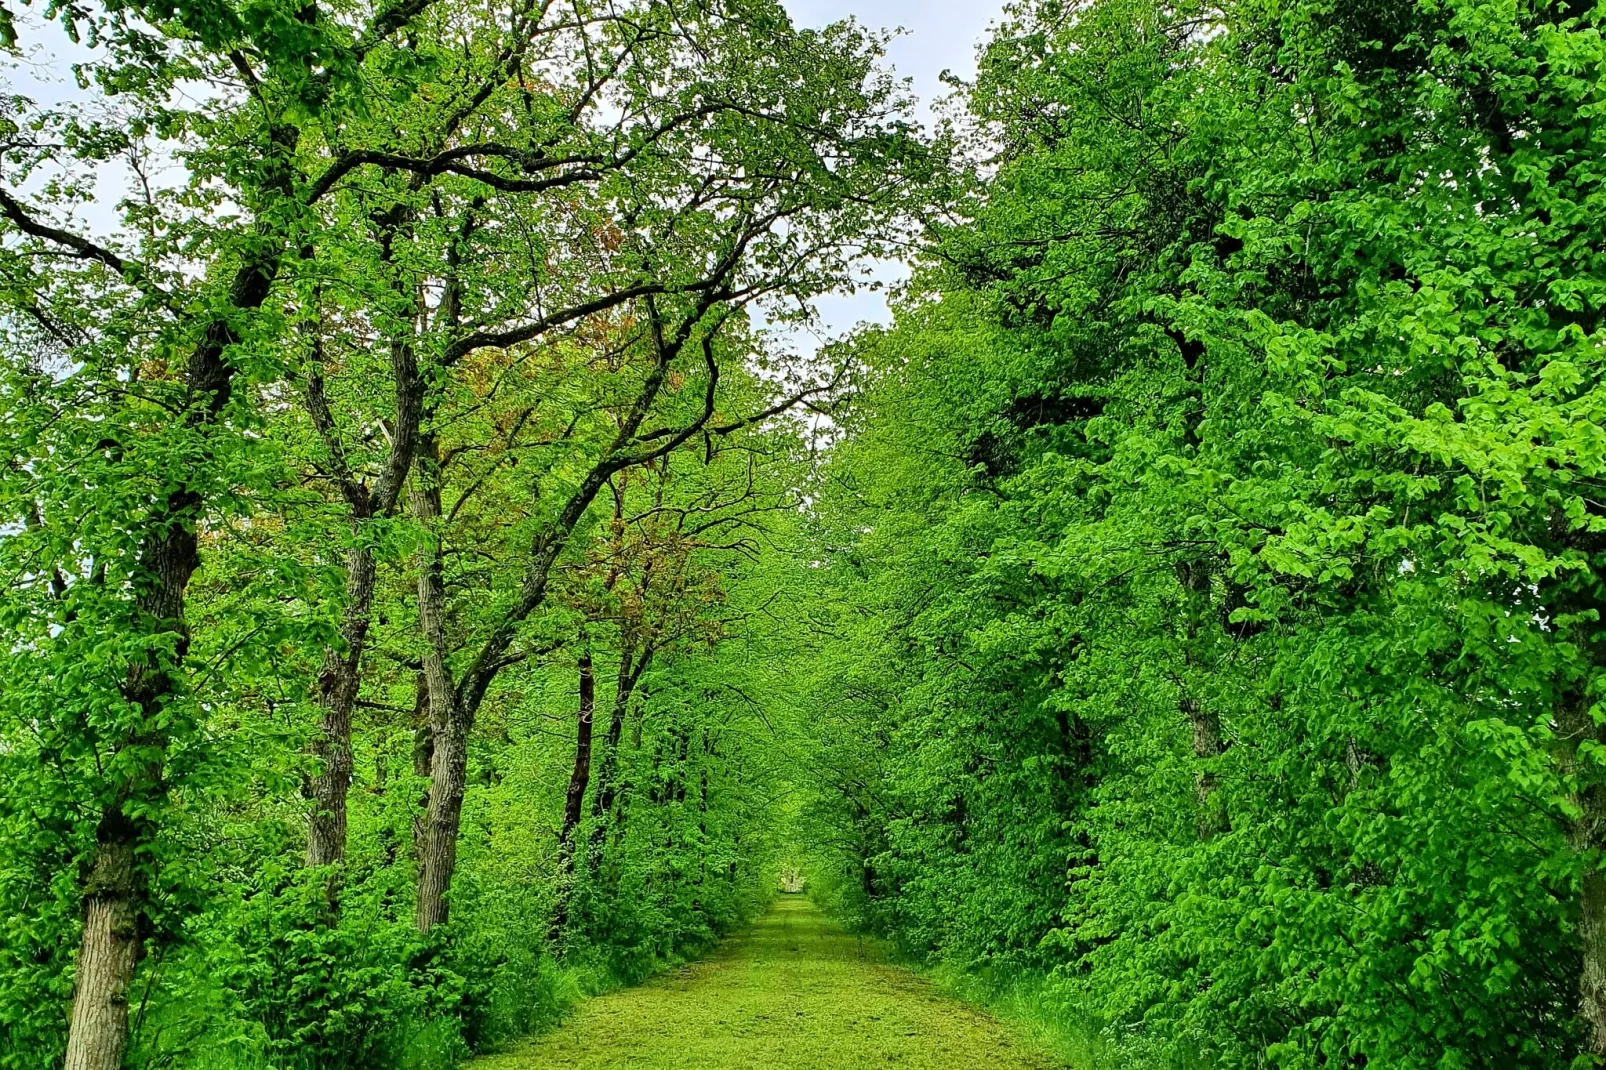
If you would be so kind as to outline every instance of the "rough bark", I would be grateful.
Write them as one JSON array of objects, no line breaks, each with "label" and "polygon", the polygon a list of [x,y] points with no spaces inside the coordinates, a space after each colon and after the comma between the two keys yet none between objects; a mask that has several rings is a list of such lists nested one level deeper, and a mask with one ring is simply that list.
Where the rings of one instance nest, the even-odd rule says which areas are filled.
[{"label": "rough bark", "polygon": [[[199,561],[195,528],[201,497],[186,487],[168,497],[166,525],[148,539],[140,556],[146,583],[136,609],[154,635],[177,634],[170,663],[163,664],[156,650],[132,666],[123,693],[140,711],[142,728],[121,743],[141,758],[130,764],[98,822],[95,847],[83,879],[83,921],[65,1063],[72,1070],[117,1070],[128,1041],[127,990],[143,948],[140,929],[150,894],[145,874],[137,864],[138,849],[155,833],[152,816],[164,800],[163,759],[169,739],[164,712],[177,687],[173,675],[187,654],[189,638],[184,616],[184,594]],[[228,379],[224,379],[217,411],[226,403]]]},{"label": "rough bark", "polygon": [[[430,731],[430,783],[419,843],[416,927],[423,933],[447,920],[449,891],[454,870],[463,796],[466,788],[466,747],[471,715],[459,701],[446,662],[447,643],[445,633],[446,600],[438,535],[420,570],[418,581],[419,623],[426,644],[422,662],[429,703]],[[415,517],[428,528],[437,526],[441,513],[440,464],[438,448],[432,436],[426,436],[418,452],[412,503]]]},{"label": "rough bark", "polygon": [[[1599,1060],[1606,1059],[1606,877],[1597,861],[1588,868],[1584,876],[1580,893],[1580,944],[1582,952],[1580,979],[1580,1009],[1588,1033],[1588,1051]],[[1594,854],[1599,857],[1599,830]]]},{"label": "rough bark", "polygon": [[432,716],[435,720],[434,745],[430,773],[431,783],[420,851],[417,902],[415,921],[419,932],[426,932],[448,920],[449,896],[455,863],[466,777],[466,726],[454,703],[449,700],[445,710],[438,709],[432,695]]},{"label": "rough bark", "polygon": [[595,681],[591,654],[587,649],[578,660],[578,696],[576,726],[577,732],[571,775],[567,789],[558,845],[558,887],[548,938],[555,944],[560,941],[567,925],[575,871],[575,834],[584,811],[585,794],[590,780],[595,701]]},{"label": "rough bark", "polygon": [[[188,584],[200,562],[197,533],[205,503],[200,487],[181,481],[152,511],[139,552],[135,623],[151,640],[146,656],[130,667],[123,695],[140,713],[140,729],[113,745],[140,757],[129,763],[99,819],[95,849],[86,869],[83,886],[83,927],[76,963],[76,980],[65,1055],[66,1070],[119,1070],[128,1040],[127,992],[142,949],[140,929],[148,901],[148,883],[138,863],[139,848],[153,835],[152,816],[165,800],[164,758],[171,735],[166,709],[178,686],[175,676],[188,652],[189,639],[184,607]],[[183,421],[187,430],[203,435],[220,418],[231,397],[234,369],[226,354],[239,341],[228,315],[210,320],[188,358],[184,377],[191,405]],[[230,283],[229,304],[235,312],[252,312],[265,302],[280,267],[283,245],[265,241],[263,250],[243,263]],[[296,128],[281,125],[270,132],[269,187],[290,188],[289,153],[300,138]],[[178,635],[164,661],[166,635]]]},{"label": "rough bark", "polygon": [[[361,682],[361,659],[370,623],[375,567],[373,552],[364,545],[347,552],[346,610],[340,627],[344,650],[327,649],[319,679],[320,728],[310,747],[320,769],[310,780],[308,792],[313,804],[309,820],[307,861],[310,866],[332,865],[344,859],[347,839],[347,803],[352,771],[351,716]],[[331,882],[330,891],[332,901],[336,888]]]},{"label": "rough bark", "polygon": [[83,927],[65,1070],[120,1070],[128,1035],[128,991],[140,953],[138,909],[142,890],[137,889],[133,852],[134,829],[106,837],[104,828],[85,890]]}]

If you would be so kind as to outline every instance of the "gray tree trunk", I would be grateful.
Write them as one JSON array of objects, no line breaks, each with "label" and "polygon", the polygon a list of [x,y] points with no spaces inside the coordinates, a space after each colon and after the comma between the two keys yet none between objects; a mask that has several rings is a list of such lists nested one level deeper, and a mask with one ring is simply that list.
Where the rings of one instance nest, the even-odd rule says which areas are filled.
[{"label": "gray tree trunk", "polygon": [[[438,536],[420,571],[418,582],[419,619],[426,646],[422,666],[429,698],[431,739],[430,784],[419,844],[416,926],[423,933],[448,920],[448,894],[454,872],[463,797],[466,789],[466,750],[470,716],[460,703],[446,663],[445,613],[446,599]],[[434,527],[441,515],[440,460],[433,437],[425,439],[419,450],[413,500],[414,515],[427,526]]]},{"label": "gray tree trunk", "polygon": [[121,1070],[129,1029],[127,996],[139,955],[138,913],[144,890],[136,887],[132,829],[98,844],[90,876],[85,889],[83,926],[65,1066],[66,1070]]},{"label": "gray tree trunk", "polygon": [[[169,738],[165,723],[166,709],[179,685],[173,676],[181,667],[190,645],[184,608],[187,586],[200,562],[197,533],[205,503],[199,488],[180,482],[152,512],[140,550],[135,620],[155,634],[178,633],[165,665],[161,660],[166,642],[155,643],[130,668],[123,696],[140,710],[141,728],[113,746],[146,756],[127,766],[99,820],[95,849],[83,888],[83,927],[76,962],[76,980],[65,1055],[66,1070],[119,1070],[128,1041],[128,989],[142,949],[140,929],[150,893],[136,862],[137,848],[154,833],[149,816],[165,803],[164,760]],[[185,417],[185,429],[201,434],[221,417],[231,398],[234,371],[225,354],[239,341],[227,317],[209,321],[186,361],[185,383],[196,404]],[[263,251],[242,263],[231,282],[228,304],[238,313],[257,310],[266,299],[279,269],[284,246],[265,240]],[[291,184],[290,157],[300,132],[288,123],[271,131],[270,160],[276,171],[267,185],[288,192]]]},{"label": "gray tree trunk", "polygon": [[1563,738],[1563,769],[1579,780],[1572,797],[1579,814],[1569,822],[1568,833],[1573,846],[1586,864],[1579,891],[1578,935],[1581,954],[1579,981],[1579,1011],[1585,1027],[1586,1050],[1598,1059],[1606,1057],[1606,876],[1599,867],[1606,861],[1606,783],[1577,759],[1579,748],[1586,742],[1606,745],[1606,731],[1595,724],[1587,696],[1571,695],[1563,703],[1556,719]]},{"label": "gray tree trunk", "polygon": [[[344,860],[347,840],[347,803],[352,773],[351,717],[361,683],[361,661],[370,624],[375,574],[374,554],[367,546],[359,546],[347,552],[347,606],[341,628],[344,650],[327,649],[319,681],[320,727],[310,749],[319,763],[319,772],[311,778],[308,792],[314,805],[309,819],[307,861],[310,866],[330,865]],[[335,889],[332,883],[330,891],[333,902]]]}]

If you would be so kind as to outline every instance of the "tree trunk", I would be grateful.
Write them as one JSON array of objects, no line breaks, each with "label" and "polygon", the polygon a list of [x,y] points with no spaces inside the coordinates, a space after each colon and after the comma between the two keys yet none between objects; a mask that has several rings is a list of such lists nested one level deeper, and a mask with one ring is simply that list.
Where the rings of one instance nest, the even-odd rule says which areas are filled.
[{"label": "tree trunk", "polygon": [[591,654],[586,651],[578,660],[578,683],[577,734],[573,766],[567,792],[559,845],[572,845],[573,833],[581,819],[585,794],[590,778],[595,698],[595,684]]},{"label": "tree trunk", "polygon": [[[154,833],[152,817],[165,804],[164,763],[169,740],[168,709],[189,644],[185,607],[186,588],[200,562],[197,533],[205,503],[201,491],[187,480],[194,468],[172,473],[178,483],[148,517],[140,550],[134,623],[151,640],[144,655],[131,664],[123,696],[140,711],[140,728],[113,745],[138,757],[122,764],[121,778],[99,820],[96,847],[83,884],[83,919],[64,1065],[69,1070],[119,1070],[128,1041],[127,995],[142,948],[140,930],[149,895],[146,879],[136,862],[138,849]],[[185,382],[194,405],[183,419],[187,431],[204,436],[226,409],[232,393],[234,369],[225,354],[239,341],[227,316],[209,321],[186,361]],[[233,277],[227,302],[235,312],[252,312],[264,303],[279,269],[284,246],[267,240],[261,252],[246,259]],[[270,187],[287,193],[291,185],[290,154],[300,137],[297,128],[283,124],[270,130]]]},{"label": "tree trunk", "polygon": [[[351,548],[347,556],[346,608],[341,627],[344,650],[327,649],[319,680],[320,730],[312,745],[312,753],[319,762],[319,772],[311,778],[308,793],[314,803],[309,822],[307,861],[310,866],[332,865],[345,859],[347,835],[347,803],[352,771],[351,715],[361,683],[361,660],[370,623],[375,573],[374,554],[367,546]],[[332,879],[328,891],[333,905],[339,886]]]},{"label": "tree trunk", "polygon": [[144,898],[134,866],[135,827],[115,811],[104,817],[85,890],[83,931],[77,963],[77,975],[65,1064],[66,1070],[121,1070],[128,1034],[128,993],[139,955],[139,910]]},{"label": "tree trunk", "polygon": [[421,933],[448,921],[448,899],[455,868],[456,852],[466,780],[466,726],[456,704],[448,698],[444,711],[437,705],[432,693],[432,716],[435,726],[428,807],[425,815],[419,862],[416,925]]},{"label": "tree trunk", "polygon": [[1579,982],[1579,1011],[1585,1027],[1585,1049],[1599,1060],[1606,1057],[1606,875],[1601,868],[1606,861],[1606,786],[1592,762],[1581,762],[1578,757],[1579,748],[1587,742],[1606,746],[1606,730],[1595,724],[1587,697],[1575,693],[1567,698],[1557,718],[1564,740],[1563,769],[1572,773],[1578,782],[1572,797],[1579,814],[1569,822],[1569,839],[1585,864],[1579,894],[1579,938],[1581,954]]},{"label": "tree trunk", "polygon": [[574,836],[582,816],[585,793],[590,779],[595,697],[595,685],[592,659],[588,649],[579,658],[577,733],[572,771],[567,791],[558,847],[558,889],[548,936],[555,945],[560,941],[567,924],[575,870],[575,851]]},{"label": "tree trunk", "polygon": [[622,739],[623,727],[637,673],[632,671],[634,659],[632,651],[627,645],[621,653],[617,685],[608,728],[604,738],[603,752],[598,774],[598,788],[593,801],[593,816],[600,821],[605,819],[611,808],[615,797],[619,747]]},{"label": "tree trunk", "polygon": [[609,826],[614,823],[614,810],[619,792],[619,756],[624,726],[635,687],[653,658],[653,649],[649,644],[637,660],[628,644],[621,653],[617,688],[605,741],[593,806],[594,827],[590,839],[588,872],[594,877],[599,873]]},{"label": "tree trunk", "polygon": [[[422,661],[430,709],[430,783],[419,848],[416,926],[424,933],[448,919],[448,897],[455,868],[456,850],[466,783],[466,751],[470,716],[458,698],[446,664],[445,612],[446,602],[438,535],[421,568],[418,581],[419,620],[426,646]],[[414,515],[429,528],[439,521],[441,500],[439,453],[433,437],[427,437],[418,453],[418,478],[413,494]]]},{"label": "tree trunk", "polygon": [[1606,877],[1599,867],[1599,847],[1597,841],[1596,860],[1585,873],[1580,894],[1580,939],[1583,952],[1580,979],[1580,1007],[1588,1032],[1588,1050],[1597,1060],[1606,1059]]},{"label": "tree trunk", "polygon": [[1219,719],[1196,698],[1185,696],[1180,703],[1182,711],[1189,721],[1192,731],[1192,750],[1197,763],[1205,767],[1198,770],[1195,775],[1198,834],[1201,839],[1209,839],[1227,829],[1224,810],[1217,795],[1218,777],[1208,766],[1225,751],[1220,732]]}]

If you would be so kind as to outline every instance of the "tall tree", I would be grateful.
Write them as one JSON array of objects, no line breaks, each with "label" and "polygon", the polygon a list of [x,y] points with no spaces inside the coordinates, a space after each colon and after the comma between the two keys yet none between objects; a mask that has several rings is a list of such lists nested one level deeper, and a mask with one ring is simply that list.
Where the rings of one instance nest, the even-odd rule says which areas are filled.
[{"label": "tall tree", "polygon": [[[13,126],[14,182],[56,167],[90,166],[125,153],[137,164],[150,132],[170,135],[193,162],[190,188],[125,203],[124,228],[101,239],[52,222],[49,204],[35,205],[20,189],[0,194],[0,214],[18,241],[7,253],[7,298],[55,353],[33,367],[20,401],[24,425],[77,395],[94,405],[68,424],[45,422],[48,447],[31,440],[18,456],[49,460],[55,473],[77,472],[71,492],[43,469],[24,470],[12,507],[33,518],[36,539],[19,560],[46,561],[54,592],[41,603],[25,587],[16,609],[33,653],[43,655],[18,698],[44,731],[41,756],[74,755],[66,774],[94,811],[92,844],[71,848],[83,858],[82,927],[65,1064],[75,1070],[120,1066],[128,1035],[128,990],[147,932],[160,824],[174,785],[170,758],[198,743],[198,722],[184,672],[191,639],[184,606],[207,518],[228,500],[254,398],[248,377],[266,363],[275,317],[259,316],[307,232],[308,209],[342,168],[316,149],[354,102],[353,72],[392,49],[391,39],[420,9],[386,8],[340,25],[321,17],[315,5],[272,5],[252,19],[230,8],[72,9],[62,22],[73,35],[86,28],[112,46],[85,71],[126,126],[61,110],[25,110],[27,126]],[[209,82],[217,95],[188,112],[175,111],[168,97],[183,80]],[[87,649],[115,650],[91,675],[68,671]],[[90,511],[103,517],[90,541],[70,537]],[[53,270],[64,254],[83,267],[70,273]],[[219,211],[224,197],[243,210],[244,219]],[[70,200],[71,189],[54,182],[46,192]],[[50,130],[60,135],[36,138],[23,130]]]},{"label": "tall tree", "polygon": [[[517,567],[516,590],[495,600],[464,643],[446,634],[447,592],[436,561],[423,571],[419,590],[435,741],[420,868],[417,922],[426,931],[443,921],[456,852],[466,741],[480,707],[508,660],[521,628],[545,603],[552,569],[610,476],[665,456],[703,434],[723,434],[830,390],[836,380],[829,372],[765,408],[719,418],[721,364],[747,352],[723,340],[738,312],[757,301],[801,300],[853,277],[855,258],[900,229],[910,180],[921,172],[923,155],[896,117],[893,88],[874,74],[874,49],[858,32],[841,28],[822,33],[794,31],[777,7],[756,4],[749,8],[644,9],[654,34],[621,53],[613,75],[638,88],[638,102],[625,109],[627,124],[640,115],[650,129],[634,139],[652,150],[655,165],[629,184],[608,185],[589,229],[599,240],[600,277],[621,280],[606,295],[576,309],[593,318],[617,307],[627,313],[608,349],[623,355],[612,431],[581,446],[580,476],[557,489],[558,508],[534,521]],[[553,327],[543,317],[500,330],[477,326],[465,329],[443,349],[441,362],[450,369],[482,349],[529,346]],[[665,389],[692,375],[700,380],[701,398],[666,410]],[[535,281],[560,277],[543,263],[530,265]],[[419,517],[434,523],[436,510],[427,504]],[[518,286],[520,275],[511,272],[499,285]]]}]

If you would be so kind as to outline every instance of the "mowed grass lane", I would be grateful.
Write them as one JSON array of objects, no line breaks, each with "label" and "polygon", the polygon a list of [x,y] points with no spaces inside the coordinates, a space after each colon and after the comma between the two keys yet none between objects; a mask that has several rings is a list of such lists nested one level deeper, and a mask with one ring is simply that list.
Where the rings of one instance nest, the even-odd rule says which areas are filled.
[{"label": "mowed grass lane", "polygon": [[988,1016],[941,993],[915,974],[883,961],[868,945],[836,928],[805,898],[789,895],[748,931],[725,942],[711,957],[643,984],[585,1001],[564,1025],[515,1052],[476,1061],[472,1070],[604,1070],[608,1068],[740,1068],[744,1070],[838,1070],[842,1068],[895,1066],[923,1070],[1058,1070],[1062,1065]]}]

